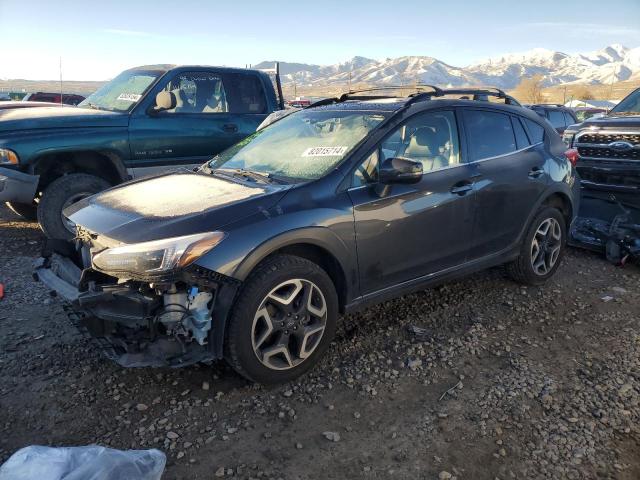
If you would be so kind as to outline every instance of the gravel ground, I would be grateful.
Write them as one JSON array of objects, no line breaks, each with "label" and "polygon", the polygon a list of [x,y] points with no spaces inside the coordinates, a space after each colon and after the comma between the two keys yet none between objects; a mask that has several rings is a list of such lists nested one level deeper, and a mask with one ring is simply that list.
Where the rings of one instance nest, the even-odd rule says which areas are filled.
[{"label": "gravel ground", "polygon": [[0,282],[5,283],[5,296],[0,305],[0,462],[18,449],[31,444],[80,445],[96,443],[121,449],[157,447],[167,453],[168,463],[164,479],[260,478],[265,479],[412,479],[607,478],[640,479],[640,269],[633,265],[619,270],[594,254],[570,249],[555,279],[543,288],[524,288],[506,279],[502,269],[493,269],[455,283],[400,298],[343,319],[328,355],[312,373],[296,382],[271,389],[248,384],[222,363],[179,369],[123,369],[107,361],[68,323],[61,304],[31,279],[31,263],[39,251],[42,235],[35,224],[23,222],[0,206]]}]

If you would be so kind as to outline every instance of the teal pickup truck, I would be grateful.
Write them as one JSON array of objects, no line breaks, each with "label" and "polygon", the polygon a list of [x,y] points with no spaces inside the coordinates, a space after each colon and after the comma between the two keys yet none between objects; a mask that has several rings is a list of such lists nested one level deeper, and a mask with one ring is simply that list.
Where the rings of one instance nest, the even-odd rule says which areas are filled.
[{"label": "teal pickup truck", "polygon": [[25,218],[38,221],[45,234],[51,238],[71,238],[75,227],[62,213],[65,208],[81,199],[117,184],[165,169],[197,166],[251,134],[270,113],[283,108],[279,77],[276,72],[275,85],[267,71],[199,66],[152,65],[125,70],[74,108],[50,107],[0,110],[0,197],[12,210]]}]

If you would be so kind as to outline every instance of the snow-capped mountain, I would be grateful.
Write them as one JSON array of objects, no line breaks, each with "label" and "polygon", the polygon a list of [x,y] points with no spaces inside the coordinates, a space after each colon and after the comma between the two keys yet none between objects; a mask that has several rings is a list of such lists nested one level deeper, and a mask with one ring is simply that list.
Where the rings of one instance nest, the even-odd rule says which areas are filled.
[{"label": "snow-capped mountain", "polygon": [[[538,74],[543,76],[545,85],[568,83],[606,83],[617,81],[640,79],[640,47],[630,49],[621,45],[615,44],[597,51],[572,55],[540,48],[520,53],[512,53],[484,60],[465,67],[456,67],[429,56],[410,56],[380,60],[358,57],[342,63],[326,66],[281,62],[281,70],[284,83],[329,85],[334,84],[346,84],[350,79],[353,84],[361,82],[374,85],[410,84],[415,82],[451,86],[480,85],[490,85],[508,89],[516,86],[522,78]],[[274,66],[272,61],[253,66],[257,68],[268,68]]]}]

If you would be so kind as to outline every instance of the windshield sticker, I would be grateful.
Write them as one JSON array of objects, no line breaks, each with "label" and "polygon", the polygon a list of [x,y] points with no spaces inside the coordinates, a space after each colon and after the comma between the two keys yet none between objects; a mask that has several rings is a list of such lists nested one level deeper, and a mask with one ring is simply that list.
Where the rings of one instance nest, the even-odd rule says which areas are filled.
[{"label": "windshield sticker", "polygon": [[302,153],[302,157],[312,157],[320,156],[318,157],[333,156],[341,156],[345,154],[348,149],[348,146],[330,146],[328,147],[312,147],[308,148]]},{"label": "windshield sticker", "polygon": [[121,93],[117,98],[117,100],[136,102],[141,98],[141,95],[139,94],[125,93]]}]

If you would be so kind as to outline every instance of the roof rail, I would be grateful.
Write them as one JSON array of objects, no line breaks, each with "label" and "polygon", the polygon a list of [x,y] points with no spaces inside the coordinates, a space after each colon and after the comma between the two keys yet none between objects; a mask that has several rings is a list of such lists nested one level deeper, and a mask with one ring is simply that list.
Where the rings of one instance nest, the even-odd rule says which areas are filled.
[{"label": "roof rail", "polygon": [[312,103],[311,104],[304,107],[303,108],[303,109],[307,109],[340,102],[338,101],[340,100],[336,97],[328,97],[330,98],[325,98]]},{"label": "roof rail", "polygon": [[434,97],[438,97],[448,95],[464,95],[466,94],[473,95],[473,100],[484,100],[486,97],[491,96],[504,99],[506,104],[520,106],[522,105],[514,98],[498,88],[490,87],[483,87],[481,88],[461,88],[441,89],[437,92],[424,92],[414,95],[407,104],[408,105]]},{"label": "roof rail", "polygon": [[557,103],[538,103],[530,105],[533,107],[534,106],[551,106],[560,107],[564,107],[565,105]]},{"label": "roof rail", "polygon": [[302,108],[307,109],[335,103],[341,103],[350,100],[375,100],[391,98],[399,98],[392,95],[383,95],[379,94],[375,95],[357,95],[364,93],[372,93],[390,90],[421,90],[425,88],[430,88],[432,92],[423,92],[419,91],[409,96],[418,95],[422,93],[428,93],[432,94],[442,92],[440,88],[436,86],[427,84],[416,84],[412,85],[396,85],[381,87],[376,87],[364,89],[353,90],[343,93],[336,97],[331,97],[320,100]]},{"label": "roof rail", "polygon": [[357,95],[364,93],[373,93],[388,90],[406,89],[419,90],[430,87],[431,91],[418,91],[409,95],[409,100],[405,103],[405,108],[415,103],[428,100],[434,97],[442,97],[446,95],[473,95],[473,100],[479,101],[484,100],[489,96],[500,98],[505,100],[505,104],[520,106],[522,105],[513,97],[507,94],[501,89],[492,87],[474,88],[462,88],[442,89],[434,85],[422,84],[416,84],[414,85],[409,85],[378,87],[358,90],[351,90],[342,94],[337,97],[333,97],[320,100],[304,108],[311,108],[336,103],[340,103],[350,100],[373,100],[389,98],[399,98],[391,95]]},{"label": "roof rail", "polygon": [[[360,99],[367,98],[364,96],[356,96],[355,94],[393,90],[420,90],[426,88],[430,88],[434,93],[443,91],[439,87],[427,84],[415,84],[411,85],[394,85],[355,90],[351,90],[342,94],[338,97],[341,102],[350,99]],[[393,98],[393,96],[385,95],[373,95],[371,99]]]}]

